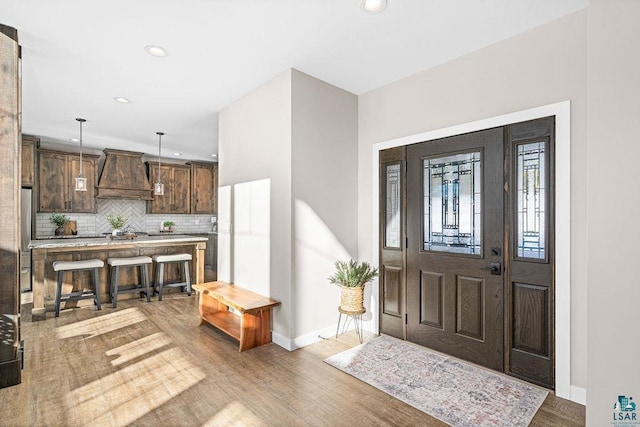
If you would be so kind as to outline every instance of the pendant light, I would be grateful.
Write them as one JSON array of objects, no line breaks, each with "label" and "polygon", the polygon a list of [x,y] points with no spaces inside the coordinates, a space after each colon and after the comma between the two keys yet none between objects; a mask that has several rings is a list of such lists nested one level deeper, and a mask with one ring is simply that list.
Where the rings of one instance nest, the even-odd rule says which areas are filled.
[{"label": "pendant light", "polygon": [[82,151],[82,124],[87,120],[80,118],[75,118],[80,124],[80,160],[79,173],[75,180],[75,191],[87,191],[87,178],[83,174],[82,170],[83,166]]},{"label": "pendant light", "polygon": [[161,181],[161,139],[164,134],[163,132],[155,132],[159,137],[158,160],[157,178],[154,184],[154,195],[164,195],[164,185]]}]

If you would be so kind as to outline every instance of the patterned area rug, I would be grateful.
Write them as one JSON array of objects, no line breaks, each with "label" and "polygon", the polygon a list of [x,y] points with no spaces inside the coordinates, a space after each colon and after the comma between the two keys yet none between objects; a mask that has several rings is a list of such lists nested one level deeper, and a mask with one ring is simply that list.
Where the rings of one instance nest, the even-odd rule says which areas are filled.
[{"label": "patterned area rug", "polygon": [[453,426],[527,426],[545,399],[547,392],[538,388],[435,352],[420,346],[388,336],[383,335],[373,340],[328,358],[325,362],[371,385],[420,410]]}]

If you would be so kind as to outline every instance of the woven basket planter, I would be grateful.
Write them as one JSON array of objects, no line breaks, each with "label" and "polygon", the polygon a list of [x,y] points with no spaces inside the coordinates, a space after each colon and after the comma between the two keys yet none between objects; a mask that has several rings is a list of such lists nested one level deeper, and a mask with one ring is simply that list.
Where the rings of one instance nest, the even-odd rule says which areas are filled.
[{"label": "woven basket planter", "polygon": [[345,311],[356,312],[360,312],[363,308],[363,299],[364,287],[341,287],[341,295],[340,308]]}]

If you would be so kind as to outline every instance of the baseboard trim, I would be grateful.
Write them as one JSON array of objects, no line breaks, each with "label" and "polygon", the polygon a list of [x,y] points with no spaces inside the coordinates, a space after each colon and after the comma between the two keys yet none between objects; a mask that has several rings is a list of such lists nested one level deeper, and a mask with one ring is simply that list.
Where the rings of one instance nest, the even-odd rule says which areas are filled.
[{"label": "baseboard trim", "polygon": [[272,332],[272,342],[290,351],[292,351],[304,347],[332,336],[335,336],[336,326],[332,326],[318,330],[290,339],[274,332]]},{"label": "baseboard trim", "polygon": [[581,404],[586,406],[586,389],[579,387],[571,385],[570,398],[571,401]]}]

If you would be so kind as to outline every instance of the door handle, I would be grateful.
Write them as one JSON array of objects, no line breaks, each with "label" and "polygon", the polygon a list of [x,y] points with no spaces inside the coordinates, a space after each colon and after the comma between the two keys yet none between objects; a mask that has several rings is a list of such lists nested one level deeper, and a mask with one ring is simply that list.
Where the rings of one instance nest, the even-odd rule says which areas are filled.
[{"label": "door handle", "polygon": [[493,262],[487,267],[483,267],[482,270],[489,270],[491,275],[501,275],[502,271],[502,267],[500,262]]}]

